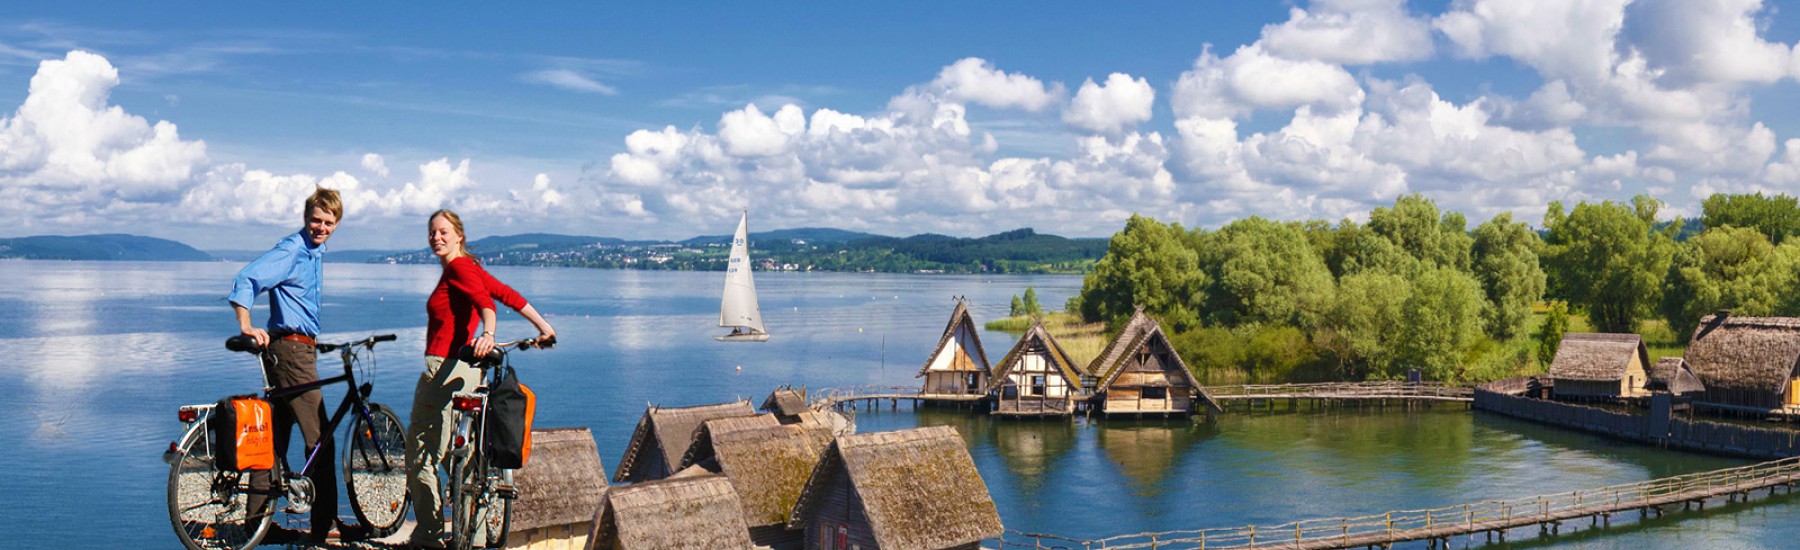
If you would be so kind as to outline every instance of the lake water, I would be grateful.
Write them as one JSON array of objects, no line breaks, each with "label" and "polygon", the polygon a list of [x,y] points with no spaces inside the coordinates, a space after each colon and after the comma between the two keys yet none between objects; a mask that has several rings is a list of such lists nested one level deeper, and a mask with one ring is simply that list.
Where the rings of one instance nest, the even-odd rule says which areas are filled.
[{"label": "lake water", "polygon": [[[1226,415],[1213,422],[996,421],[951,410],[902,408],[857,415],[863,432],[947,424],[960,429],[1009,529],[1090,538],[1138,532],[1258,524],[1443,506],[1490,498],[1529,496],[1737,465],[1745,462],[1641,448],[1453,408],[1415,411]],[[237,263],[106,263],[5,261],[0,270],[0,437],[0,548],[177,548],[165,514],[166,467],[158,458],[178,429],[175,408],[259,388],[255,362],[221,347],[236,328],[223,297]],[[954,296],[969,296],[979,322],[1003,316],[1011,296],[1034,286],[1043,303],[1056,307],[1079,289],[1078,277],[758,273],[757,284],[772,340],[763,344],[714,343],[720,274],[497,267],[492,271],[531,300],[558,327],[560,347],[514,356],[522,378],[539,393],[538,426],[589,426],[608,469],[616,463],[646,403],[675,406],[761,398],[777,386],[909,385],[945,325]],[[378,347],[374,399],[405,413],[421,362],[425,296],[438,278],[438,267],[328,264],[323,318],[329,342],[392,331],[401,339]],[[1678,513],[1649,521],[1543,539],[1514,535],[1512,546],[1591,549],[1794,548],[1800,545],[1800,497],[1779,496],[1746,506],[1710,506],[1705,513]],[[503,312],[499,330],[502,340],[531,335],[527,321]],[[1014,337],[986,331],[983,342],[996,361]],[[326,402],[335,404],[342,391],[333,387]]]}]

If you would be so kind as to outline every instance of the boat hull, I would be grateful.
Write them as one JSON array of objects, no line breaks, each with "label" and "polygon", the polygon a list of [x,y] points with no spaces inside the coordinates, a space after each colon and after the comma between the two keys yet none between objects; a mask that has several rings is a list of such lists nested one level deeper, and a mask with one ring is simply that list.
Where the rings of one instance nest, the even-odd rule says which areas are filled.
[{"label": "boat hull", "polygon": [[746,334],[726,335],[715,335],[714,340],[722,342],[764,342],[768,340],[770,335],[766,333],[744,333]]}]

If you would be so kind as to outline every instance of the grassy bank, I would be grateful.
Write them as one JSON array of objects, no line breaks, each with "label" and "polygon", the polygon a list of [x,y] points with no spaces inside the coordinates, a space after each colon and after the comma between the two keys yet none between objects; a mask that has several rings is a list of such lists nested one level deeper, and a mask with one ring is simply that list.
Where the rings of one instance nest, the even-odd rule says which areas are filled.
[{"label": "grassy bank", "polygon": [[[1064,312],[1050,312],[1037,319],[1027,316],[1011,317],[988,322],[983,326],[989,330],[1005,332],[1015,335],[1021,335],[1030,328],[1035,320],[1041,319],[1046,329],[1074,362],[1084,367],[1100,354],[1108,341],[1104,323],[1085,323],[1076,315]],[[997,361],[1017,340],[1003,343],[986,343],[990,352],[997,354],[989,359]]]}]

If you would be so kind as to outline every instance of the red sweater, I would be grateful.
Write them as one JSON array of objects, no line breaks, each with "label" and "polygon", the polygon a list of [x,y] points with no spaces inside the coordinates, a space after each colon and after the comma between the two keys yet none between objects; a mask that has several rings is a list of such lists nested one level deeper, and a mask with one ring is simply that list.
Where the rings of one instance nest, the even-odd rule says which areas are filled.
[{"label": "red sweater", "polygon": [[496,300],[514,310],[521,310],[528,304],[524,298],[511,288],[497,280],[469,257],[463,255],[445,266],[442,276],[427,301],[428,318],[425,355],[448,357],[472,340],[481,319],[479,311],[483,309],[494,309]]}]

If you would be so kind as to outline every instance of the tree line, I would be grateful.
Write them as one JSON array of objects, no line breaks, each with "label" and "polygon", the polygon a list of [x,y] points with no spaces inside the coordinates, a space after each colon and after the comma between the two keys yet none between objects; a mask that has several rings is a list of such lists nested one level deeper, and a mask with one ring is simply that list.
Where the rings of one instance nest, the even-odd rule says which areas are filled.
[{"label": "tree line", "polygon": [[1504,213],[1470,229],[1463,214],[1439,209],[1434,201],[1415,193],[1370,211],[1367,220],[1279,222],[1257,217],[1238,219],[1216,230],[1190,229],[1135,215],[1109,240],[1107,252],[1084,277],[1082,290],[1066,306],[1085,320],[1118,326],[1139,306],[1160,319],[1192,368],[1216,382],[1393,379],[1419,368],[1428,379],[1462,381],[1493,379],[1518,373],[1535,358],[1547,364],[1572,315],[1584,316],[1597,332],[1638,332],[1645,321],[1660,318],[1683,344],[1700,317],[1726,307],[1739,315],[1800,315],[1800,238],[1800,206],[1788,195],[1716,195],[1703,202],[1700,220],[1658,220],[1663,203],[1643,195],[1629,201],[1549,205],[1540,232]]}]

